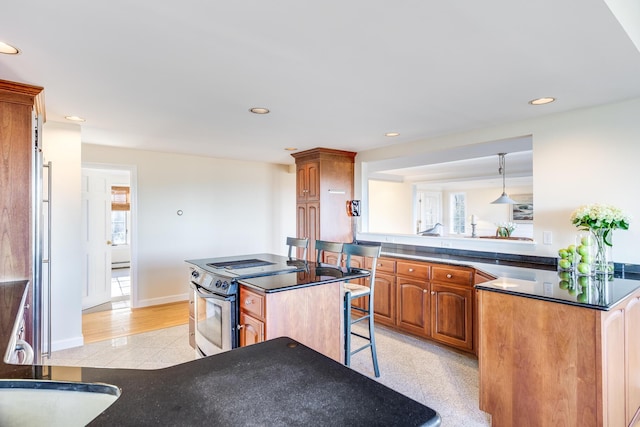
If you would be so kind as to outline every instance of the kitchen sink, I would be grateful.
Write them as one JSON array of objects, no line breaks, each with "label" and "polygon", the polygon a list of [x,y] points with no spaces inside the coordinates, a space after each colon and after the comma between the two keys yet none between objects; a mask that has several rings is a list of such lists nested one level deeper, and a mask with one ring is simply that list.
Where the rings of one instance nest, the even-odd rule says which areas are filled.
[{"label": "kitchen sink", "polygon": [[120,389],[112,385],[97,383],[66,382],[42,380],[0,380],[0,426],[33,426],[37,425],[56,426],[84,426],[98,416],[117,400],[120,395]]}]

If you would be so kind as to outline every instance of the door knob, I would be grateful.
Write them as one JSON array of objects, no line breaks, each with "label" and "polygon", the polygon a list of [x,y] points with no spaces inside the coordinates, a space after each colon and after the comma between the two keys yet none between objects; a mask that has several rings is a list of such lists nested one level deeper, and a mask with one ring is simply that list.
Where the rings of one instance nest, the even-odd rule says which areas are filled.
[{"label": "door knob", "polygon": [[111,240],[107,240],[107,245],[112,245],[112,241]]}]

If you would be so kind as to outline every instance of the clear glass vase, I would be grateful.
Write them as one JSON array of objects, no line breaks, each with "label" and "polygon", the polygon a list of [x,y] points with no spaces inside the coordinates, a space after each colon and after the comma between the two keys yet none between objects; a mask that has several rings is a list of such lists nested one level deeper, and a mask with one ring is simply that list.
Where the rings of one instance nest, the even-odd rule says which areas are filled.
[{"label": "clear glass vase", "polygon": [[613,274],[612,245],[612,239],[613,229],[609,228],[600,228],[598,229],[592,229],[591,231],[594,238],[596,252],[595,253],[595,272],[598,274]]}]

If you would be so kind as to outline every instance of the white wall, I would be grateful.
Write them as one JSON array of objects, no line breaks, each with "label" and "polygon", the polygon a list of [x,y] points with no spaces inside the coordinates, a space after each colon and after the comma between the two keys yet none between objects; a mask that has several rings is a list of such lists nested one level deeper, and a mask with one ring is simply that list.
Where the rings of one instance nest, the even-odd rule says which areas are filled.
[{"label": "white wall", "polygon": [[[137,181],[130,184],[135,188],[133,202],[137,223],[132,224],[134,239],[132,243],[132,257],[137,266],[133,279],[137,284],[133,297],[134,306],[146,306],[186,299],[188,290],[186,259],[191,259],[266,252],[286,254],[285,239],[287,235],[295,235],[295,173],[290,173],[288,166],[253,162],[247,162],[82,144],[82,163],[132,165],[136,167]],[[184,211],[182,216],[177,215],[178,210]]]},{"label": "white wall", "polygon": [[[633,99],[625,102],[549,115],[544,117],[389,147],[361,152],[356,156],[356,197],[367,198],[362,183],[367,169],[366,162],[393,158],[414,156],[420,153],[508,138],[520,135],[533,135],[534,239],[539,243],[533,248],[527,247],[527,252],[543,256],[556,256],[557,249],[574,241],[577,230],[570,222],[569,218],[572,211],[580,205],[590,203],[611,203],[623,209],[633,215],[630,230],[614,232],[613,261],[640,264],[640,253],[637,249],[637,243],[640,239],[640,200],[637,196],[637,173],[640,156],[640,99]],[[552,231],[552,244],[544,245],[542,236],[544,231]]]},{"label": "white wall", "polygon": [[44,162],[52,161],[51,204],[52,211],[51,220],[51,266],[52,308],[51,312],[52,342],[52,351],[82,345],[83,341],[82,336],[81,308],[82,304],[81,263],[82,252],[80,223],[81,217],[80,191],[81,187],[81,133],[79,125],[48,122],[43,126]]},{"label": "white wall", "polygon": [[415,228],[413,224],[413,213],[410,208],[413,203],[412,185],[408,183],[371,180],[368,182],[369,188],[369,199],[367,207],[370,212],[376,212],[376,215],[369,216],[369,229],[373,232],[381,232],[407,234],[413,233]]}]

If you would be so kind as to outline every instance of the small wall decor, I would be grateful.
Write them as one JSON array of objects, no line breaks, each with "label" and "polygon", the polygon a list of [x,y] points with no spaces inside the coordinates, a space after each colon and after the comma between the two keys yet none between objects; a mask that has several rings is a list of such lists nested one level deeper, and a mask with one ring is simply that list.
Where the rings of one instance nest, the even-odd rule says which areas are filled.
[{"label": "small wall decor", "polygon": [[510,197],[518,203],[512,204],[511,215],[511,221],[515,222],[526,223],[532,222],[534,213],[533,208],[533,194],[522,194],[518,195],[513,195]]},{"label": "small wall decor", "polygon": [[359,217],[360,215],[360,200],[351,200],[347,201],[347,214],[350,216],[355,217]]}]

